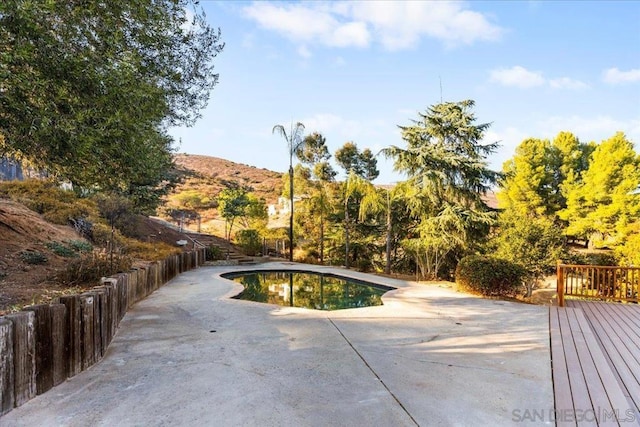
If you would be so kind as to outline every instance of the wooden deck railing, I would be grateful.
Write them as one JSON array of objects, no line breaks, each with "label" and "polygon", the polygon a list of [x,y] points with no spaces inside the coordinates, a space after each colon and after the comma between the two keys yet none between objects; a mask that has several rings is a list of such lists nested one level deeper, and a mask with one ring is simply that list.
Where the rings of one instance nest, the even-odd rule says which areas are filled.
[{"label": "wooden deck railing", "polygon": [[557,278],[558,306],[564,306],[564,296],[571,296],[602,300],[634,302],[638,303],[638,296],[640,289],[640,267],[597,266],[593,265],[567,265],[559,263],[557,267]]}]

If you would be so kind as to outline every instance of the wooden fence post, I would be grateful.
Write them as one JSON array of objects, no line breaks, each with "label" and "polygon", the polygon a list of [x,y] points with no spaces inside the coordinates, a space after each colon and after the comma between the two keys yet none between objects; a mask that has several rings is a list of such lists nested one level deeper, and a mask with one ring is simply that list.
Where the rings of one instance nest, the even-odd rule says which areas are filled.
[{"label": "wooden fence post", "polygon": [[62,304],[52,304],[50,307],[52,354],[52,363],[53,387],[65,381],[68,376],[68,362],[69,354],[68,335],[66,315],[66,306]]},{"label": "wooden fence post", "polygon": [[13,409],[15,400],[14,367],[14,362],[13,325],[11,321],[4,318],[0,318],[0,416],[7,413]]},{"label": "wooden fence post", "polygon": [[94,322],[95,310],[94,312],[95,299],[93,295],[87,294],[82,294],[80,297],[81,319],[81,328],[82,370],[85,370],[95,362],[94,345]]},{"label": "wooden fence post", "polygon": [[15,398],[14,403],[16,407],[20,406],[36,396],[36,369],[34,328],[35,316],[33,312],[29,311],[24,311],[3,316],[12,322],[13,326],[13,336],[14,384],[14,390]]},{"label": "wooden fence post", "polygon": [[26,307],[22,310],[34,313],[35,360],[36,362],[36,390],[38,395],[42,394],[53,387],[53,347],[51,329],[51,313],[49,304],[40,304]]},{"label": "wooden fence post", "polygon": [[564,307],[565,303],[564,302],[564,270],[560,262],[558,260],[557,267],[557,289],[558,307]]},{"label": "wooden fence post", "polygon": [[67,372],[69,378],[74,376],[82,371],[82,321],[80,295],[71,295],[69,296],[63,296],[59,298],[60,303],[64,304],[66,308],[67,354],[68,361]]}]

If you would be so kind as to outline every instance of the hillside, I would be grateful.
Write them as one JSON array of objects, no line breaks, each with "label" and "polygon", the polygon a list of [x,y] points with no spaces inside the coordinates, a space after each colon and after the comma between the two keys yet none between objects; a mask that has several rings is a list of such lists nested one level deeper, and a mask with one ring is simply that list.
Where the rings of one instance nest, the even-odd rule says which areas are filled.
[{"label": "hillside", "polygon": [[[25,303],[35,300],[47,293],[54,293],[63,289],[54,280],[55,276],[66,267],[70,259],[56,255],[46,244],[54,242],[78,241],[82,240],[72,227],[51,224],[43,220],[41,216],[18,203],[5,199],[0,199],[0,312],[14,304]],[[46,257],[46,263],[36,264],[27,262],[30,255],[34,257],[39,253]]]},{"label": "hillside", "polygon": [[176,165],[187,173],[188,179],[176,189],[176,193],[190,189],[195,189],[214,197],[231,183],[249,187],[251,192],[264,199],[267,204],[276,203],[281,193],[283,185],[281,173],[234,162],[220,158],[201,155],[179,154],[174,156]]},{"label": "hillside", "polygon": [[[72,263],[78,259],[78,253],[63,253],[60,249],[75,247],[91,247],[90,243],[79,235],[74,228],[47,222],[43,216],[12,200],[0,198],[0,314],[22,305],[43,302],[63,293],[76,292],[80,289],[97,285],[96,280],[66,284],[59,280],[60,275],[64,275]],[[135,226],[141,235],[153,236],[153,242],[162,242],[174,247],[177,240],[189,239],[185,235],[142,216],[137,216]],[[135,265],[144,265],[147,261],[135,260]]]}]

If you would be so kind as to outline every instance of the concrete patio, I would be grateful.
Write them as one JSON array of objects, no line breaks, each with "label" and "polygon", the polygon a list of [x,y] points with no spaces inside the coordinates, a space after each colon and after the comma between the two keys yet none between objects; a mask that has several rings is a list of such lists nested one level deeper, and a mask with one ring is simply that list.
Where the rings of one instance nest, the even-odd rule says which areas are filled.
[{"label": "concrete patio", "polygon": [[[204,267],[180,275],[129,311],[102,362],[0,418],[1,426],[169,426],[180,425],[261,426],[363,426],[502,425],[541,424],[540,418],[534,419],[529,414],[551,413],[554,407],[549,344],[549,308],[478,298],[441,287],[389,279],[335,268],[286,263],[268,263],[255,266],[231,267]],[[276,306],[232,299],[243,287],[220,277],[220,273],[238,270],[285,269],[294,268],[333,273],[397,287],[385,295],[383,306],[327,312]],[[553,418],[541,420],[552,426]]]}]

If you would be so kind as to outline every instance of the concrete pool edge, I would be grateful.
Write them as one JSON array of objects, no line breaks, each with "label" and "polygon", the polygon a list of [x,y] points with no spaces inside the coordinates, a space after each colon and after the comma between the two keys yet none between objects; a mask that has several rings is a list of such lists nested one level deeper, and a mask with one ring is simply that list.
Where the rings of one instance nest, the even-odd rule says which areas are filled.
[{"label": "concrete pool edge", "polygon": [[[88,423],[130,425],[157,423],[173,425],[216,419],[227,425],[342,425],[347,422],[353,425],[414,425],[398,404],[420,425],[449,424],[514,424],[515,410],[553,407],[549,361],[547,308],[476,298],[447,289],[374,276],[375,280],[398,287],[383,307],[315,313],[311,310],[278,308],[228,299],[234,286],[218,275],[233,270],[250,270],[246,267],[204,267],[180,276],[132,310],[107,357],[92,370],[64,384],[58,393],[43,396],[2,421],[9,425],[80,425]],[[331,269],[337,274],[360,277],[364,274],[337,268],[278,263],[278,268]],[[251,267],[253,271],[273,267],[273,263]],[[240,403],[254,412],[236,411]],[[166,403],[154,407],[147,402],[158,400]],[[366,364],[380,378],[370,377]],[[70,398],[79,393],[84,397],[79,400]]]}]

